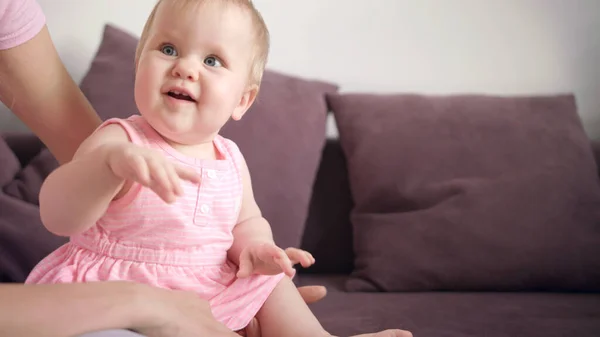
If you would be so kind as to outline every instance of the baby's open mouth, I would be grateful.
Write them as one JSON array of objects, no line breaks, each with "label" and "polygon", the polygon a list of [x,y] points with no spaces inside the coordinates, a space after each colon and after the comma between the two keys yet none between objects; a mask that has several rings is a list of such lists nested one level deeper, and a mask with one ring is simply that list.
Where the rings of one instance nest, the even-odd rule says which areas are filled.
[{"label": "baby's open mouth", "polygon": [[184,93],[176,91],[172,90],[174,91],[169,91],[167,94],[172,97],[176,99],[189,101],[191,102],[195,102],[195,100],[193,99],[188,95]]}]

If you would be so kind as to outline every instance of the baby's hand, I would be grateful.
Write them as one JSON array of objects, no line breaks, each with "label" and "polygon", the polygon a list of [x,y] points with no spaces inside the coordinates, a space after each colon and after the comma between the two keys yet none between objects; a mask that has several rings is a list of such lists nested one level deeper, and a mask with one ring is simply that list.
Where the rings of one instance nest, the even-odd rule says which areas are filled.
[{"label": "baby's hand", "polygon": [[257,243],[250,245],[243,250],[240,256],[240,263],[237,275],[240,278],[251,276],[252,274],[273,275],[283,272],[289,277],[293,277],[295,273],[293,265],[299,263],[304,267],[308,267],[316,262],[311,254],[302,250],[294,248],[287,248],[285,251],[271,243]]},{"label": "baby's hand", "polygon": [[166,202],[170,203],[174,201],[176,197],[182,195],[181,179],[187,180],[196,183],[200,183],[200,177],[193,169],[176,164],[170,161],[163,155],[153,150],[144,148],[133,144],[121,144],[111,147],[107,155],[107,164],[115,175],[127,181],[133,181],[151,189]]}]

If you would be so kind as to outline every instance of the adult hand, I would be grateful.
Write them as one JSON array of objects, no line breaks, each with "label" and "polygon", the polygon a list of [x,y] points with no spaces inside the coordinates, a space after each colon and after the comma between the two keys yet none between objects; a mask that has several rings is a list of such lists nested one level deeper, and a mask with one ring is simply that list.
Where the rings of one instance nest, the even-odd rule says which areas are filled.
[{"label": "adult hand", "polygon": [[148,294],[140,296],[139,301],[140,315],[133,326],[134,330],[148,337],[201,337],[205,336],[218,337],[240,337],[215,319],[210,309],[208,302],[200,298],[196,293],[155,288],[147,288]]},{"label": "adult hand", "polygon": [[324,298],[328,292],[324,286],[303,286],[297,288],[301,296],[306,303],[309,304],[317,302]]},{"label": "adult hand", "polygon": [[[134,330],[148,337],[200,337],[204,336],[219,337],[240,337],[214,318],[207,301],[201,299],[194,292],[166,290],[147,286],[140,295],[136,296],[137,306],[140,310],[138,316],[133,326]],[[304,300],[308,303],[316,302],[325,296],[327,290],[322,286],[305,286],[297,288]],[[255,318],[246,330],[239,333],[252,337],[260,337],[260,327]]]}]

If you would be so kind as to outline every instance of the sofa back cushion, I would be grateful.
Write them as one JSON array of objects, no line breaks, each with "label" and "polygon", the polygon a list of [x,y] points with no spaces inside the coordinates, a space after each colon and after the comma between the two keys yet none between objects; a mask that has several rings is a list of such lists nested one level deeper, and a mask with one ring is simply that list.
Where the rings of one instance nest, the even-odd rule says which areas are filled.
[{"label": "sofa back cushion", "polygon": [[354,270],[346,286],[353,291],[515,290],[600,290],[600,188],[596,166],[590,144],[582,127],[572,95],[525,97],[499,97],[478,95],[435,96],[409,95],[331,94],[328,99],[337,120],[341,144],[347,161],[353,205],[350,218],[353,226]]},{"label": "sofa back cushion", "polygon": [[47,231],[40,221],[38,202],[38,196],[41,185],[44,179],[58,164],[47,149],[45,149],[37,137],[26,133],[3,134],[0,140],[0,282],[23,282],[30,271],[40,260],[59,246],[66,242],[65,238],[56,236]]},{"label": "sofa back cushion", "polygon": [[354,258],[352,243],[352,227],[350,221],[350,212],[353,205],[349,187],[348,175],[345,158],[338,140],[328,139],[322,153],[322,157],[315,183],[313,187],[309,211],[302,242],[302,248],[312,253],[316,260],[315,264],[307,269],[299,269],[300,273],[349,274],[353,270]]}]

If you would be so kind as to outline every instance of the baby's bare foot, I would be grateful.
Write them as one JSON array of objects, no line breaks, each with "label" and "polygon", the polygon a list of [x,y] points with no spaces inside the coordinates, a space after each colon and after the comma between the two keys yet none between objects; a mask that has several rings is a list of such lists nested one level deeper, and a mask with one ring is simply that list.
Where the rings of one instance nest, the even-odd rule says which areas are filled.
[{"label": "baby's bare foot", "polygon": [[402,330],[396,329],[388,329],[390,330],[386,330],[375,333],[357,335],[353,337],[410,337],[414,336],[410,332]]}]

